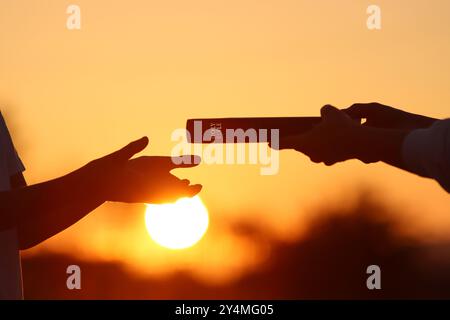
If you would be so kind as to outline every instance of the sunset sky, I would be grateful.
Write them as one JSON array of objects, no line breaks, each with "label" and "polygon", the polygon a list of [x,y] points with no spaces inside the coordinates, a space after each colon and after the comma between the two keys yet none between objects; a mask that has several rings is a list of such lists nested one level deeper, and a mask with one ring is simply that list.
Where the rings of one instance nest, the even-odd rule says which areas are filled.
[{"label": "sunset sky", "polygon": [[[187,118],[242,116],[318,116],[321,105],[330,104],[343,108],[355,102],[377,101],[412,112],[442,118],[450,116],[450,0],[378,0],[382,15],[382,30],[368,30],[366,9],[373,1],[351,0],[239,0],[106,1],[2,0],[0,4],[0,107],[9,125],[18,151],[27,169],[25,175],[29,184],[44,181],[75,169],[144,135],[149,136],[150,144],[144,153],[150,155],[169,155],[174,145],[170,138],[174,129],[183,128]],[[204,185],[200,195],[210,213],[210,227],[203,239],[191,249],[173,251],[160,247],[150,239],[145,229],[143,205],[105,204],[73,227],[25,253],[31,255],[46,251],[73,254],[88,260],[119,262],[134,272],[156,277],[186,269],[199,279],[209,282],[229,281],[262,265],[271,251],[265,240],[291,241],[300,237],[315,208],[325,206],[350,206],[362,190],[367,189],[393,206],[399,207],[405,231],[428,241],[450,236],[450,203],[448,195],[436,182],[418,177],[380,163],[365,165],[355,160],[329,167],[312,163],[303,155],[284,150],[280,155],[280,172],[273,176],[260,176],[260,165],[202,165],[194,169],[174,171],[181,176]],[[81,7],[81,30],[68,30],[66,8],[70,3]],[[257,242],[238,231],[248,225],[265,230],[267,238]]]}]

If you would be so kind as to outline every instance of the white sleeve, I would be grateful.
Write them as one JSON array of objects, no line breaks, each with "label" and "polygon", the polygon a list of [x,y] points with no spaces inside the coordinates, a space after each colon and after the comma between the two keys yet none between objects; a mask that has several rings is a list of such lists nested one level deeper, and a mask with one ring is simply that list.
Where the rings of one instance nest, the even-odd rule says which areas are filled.
[{"label": "white sleeve", "polygon": [[424,129],[420,129],[414,130],[407,135],[403,143],[402,150],[403,159],[406,169],[421,176],[435,179],[446,191],[450,193],[450,119],[436,121],[431,127]]}]

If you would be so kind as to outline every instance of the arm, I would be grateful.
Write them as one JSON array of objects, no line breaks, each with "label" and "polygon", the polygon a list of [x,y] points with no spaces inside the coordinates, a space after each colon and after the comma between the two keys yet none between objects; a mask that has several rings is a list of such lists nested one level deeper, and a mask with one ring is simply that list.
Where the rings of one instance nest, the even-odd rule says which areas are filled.
[{"label": "arm", "polygon": [[76,222],[100,205],[106,200],[96,191],[92,180],[89,176],[87,166],[64,176],[50,181],[37,184],[27,187],[21,187],[0,193],[1,229],[16,228],[18,233],[19,245],[21,249],[29,248],[39,243],[63,230]]},{"label": "arm", "polygon": [[[328,105],[321,109],[322,121],[310,131],[305,134],[287,137],[280,140],[280,149],[294,149],[308,155],[313,162],[323,162],[328,165],[351,159],[358,159],[366,163],[382,161],[393,166],[418,174],[436,179],[448,190],[445,186],[449,186],[449,171],[450,135],[449,122],[445,125],[447,129],[437,132],[434,128],[440,120],[409,113],[375,103],[368,104],[356,104],[344,111]],[[367,119],[363,125],[354,119]],[[435,134],[429,134],[432,130]],[[431,170],[435,174],[429,174]]]},{"label": "arm", "polygon": [[405,166],[409,171],[424,177],[432,178],[439,182],[442,187],[448,192],[450,192],[450,119],[435,121],[431,127],[424,129],[419,129],[411,131],[405,138],[402,148],[402,154]]},{"label": "arm", "polygon": [[343,161],[350,159],[358,159],[366,163],[382,161],[399,168],[403,168],[403,162],[401,158],[401,148],[403,141],[409,130],[405,129],[376,128],[363,125],[351,118],[343,111],[329,105],[321,108],[321,122],[308,132],[304,134],[286,137],[280,139],[280,149],[294,149],[306,154],[314,162],[318,163],[323,162],[327,165],[331,165]]},{"label": "arm", "polygon": [[354,128],[353,138],[349,136],[349,139],[353,139],[357,142],[355,145],[354,158],[358,159],[366,163],[369,163],[381,161],[398,168],[406,170],[402,156],[402,146],[405,138],[409,132],[409,130],[403,129],[392,129],[376,128],[364,126],[358,126]]},{"label": "arm", "polygon": [[[128,145],[120,150],[102,158],[93,161],[81,168],[60,178],[27,187],[21,186],[10,191],[0,192],[0,230],[16,227],[18,231],[20,248],[24,249],[35,245],[56,234],[78,221],[91,211],[106,201],[137,202],[159,202],[172,201],[183,196],[192,196],[200,192],[201,186],[197,185],[190,186],[188,180],[181,180],[170,174],[170,170],[182,167],[190,167],[199,161],[183,157],[185,164],[176,165],[171,157],[141,157],[129,160],[133,155],[145,148],[148,142],[148,138],[143,138]],[[14,178],[20,185],[20,176]]]}]

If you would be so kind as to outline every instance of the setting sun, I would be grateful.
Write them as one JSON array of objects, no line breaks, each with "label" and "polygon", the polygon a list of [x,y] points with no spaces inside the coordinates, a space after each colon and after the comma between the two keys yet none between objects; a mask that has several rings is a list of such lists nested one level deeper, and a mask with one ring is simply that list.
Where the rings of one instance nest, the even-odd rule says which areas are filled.
[{"label": "setting sun", "polygon": [[148,232],[150,236],[155,242],[164,247],[171,249],[182,249],[190,247],[197,243],[203,236],[208,228],[209,220],[208,212],[200,197],[196,196],[192,198],[184,198],[180,199],[174,203],[162,204],[156,205],[148,203],[145,216],[145,221]]}]

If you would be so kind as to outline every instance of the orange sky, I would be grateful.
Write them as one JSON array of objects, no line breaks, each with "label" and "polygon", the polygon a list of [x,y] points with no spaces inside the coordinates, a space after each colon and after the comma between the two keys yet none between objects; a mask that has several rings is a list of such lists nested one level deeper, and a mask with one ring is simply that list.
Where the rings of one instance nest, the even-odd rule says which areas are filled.
[{"label": "orange sky", "polygon": [[[342,108],[354,102],[376,101],[435,117],[448,117],[450,102],[450,2],[446,0],[420,1],[416,0],[376,1],[382,11],[382,30],[370,32],[366,27],[366,7],[373,2],[356,0],[334,1],[267,0],[187,1],[102,1],[1,0],[0,7],[0,105],[11,126],[17,147],[27,168],[26,177],[30,184],[51,178],[78,167],[143,135],[151,137],[147,154],[169,154],[174,144],[170,140],[171,131],[184,125],[186,119],[194,117],[318,115],[319,107],[328,102]],[[265,245],[251,242],[227,229],[232,223],[249,222],[265,227],[269,236],[288,239],[298,235],[310,208],[329,202],[348,206],[361,186],[369,185],[394,205],[404,206],[405,227],[421,234],[450,234],[450,203],[447,195],[435,182],[413,176],[383,164],[363,165],[354,160],[330,168],[310,163],[306,156],[282,151],[280,173],[275,176],[259,176],[259,166],[230,165],[204,166],[179,173],[204,184],[201,196],[211,214],[211,227],[205,239],[194,248],[176,253],[157,247],[144,233],[143,206],[125,206],[105,205],[71,229],[40,246],[36,250],[76,251],[87,257],[121,260],[131,268],[155,275],[179,269],[194,269],[200,277],[218,279],[230,277],[260,262],[266,253]],[[66,8],[71,2],[81,7],[82,28],[78,31],[66,30]],[[212,267],[224,266],[224,275],[210,274]],[[123,225],[123,216],[130,214],[128,224]]]}]

